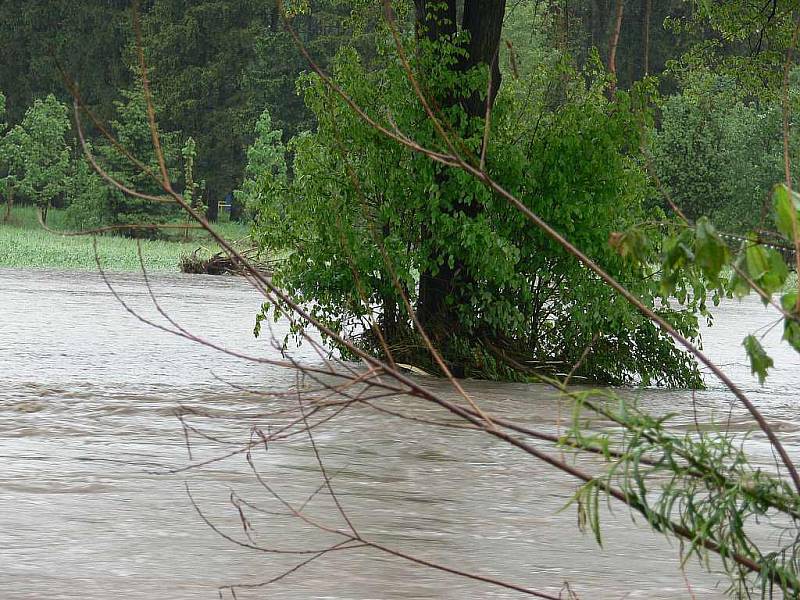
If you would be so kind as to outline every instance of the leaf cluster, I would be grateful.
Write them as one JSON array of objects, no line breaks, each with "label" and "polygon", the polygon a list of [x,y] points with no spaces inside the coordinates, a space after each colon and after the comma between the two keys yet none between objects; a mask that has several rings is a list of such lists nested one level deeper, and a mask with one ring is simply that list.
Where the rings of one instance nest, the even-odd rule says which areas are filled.
[{"label": "leaf cluster", "polygon": [[[776,587],[788,596],[794,596],[800,588],[800,558],[797,541],[800,530],[800,497],[787,481],[750,463],[745,448],[747,437],[737,437],[718,428],[681,433],[682,427],[672,423],[674,415],[654,417],[639,409],[636,404],[609,393],[595,394],[588,392],[574,396],[573,426],[562,442],[572,448],[599,448],[610,465],[604,473],[580,488],[573,500],[578,508],[580,522],[594,533],[598,543],[602,543],[600,501],[611,487],[621,491],[634,512],[643,515],[652,528],[668,536],[678,537],[684,562],[695,556],[709,569],[710,548],[714,548],[731,580],[730,592],[748,598],[754,591],[769,598]],[[620,427],[612,432],[587,433],[587,413]],[[780,530],[780,536],[766,540],[759,533],[767,523]],[[756,571],[741,558],[757,565]]]},{"label": "leaf cluster", "polygon": [[[404,309],[403,297],[418,301],[419,273],[461,268],[473,275],[446,298],[459,317],[458,331],[449,350],[452,361],[470,365],[465,374],[498,377],[520,376],[513,363],[549,364],[568,371],[591,346],[582,363],[583,374],[602,381],[700,385],[693,362],[674,348],[657,328],[645,320],[486,188],[464,173],[438,165],[386,139],[366,126],[313,75],[299,82],[306,104],[318,121],[317,130],[293,137],[286,152],[274,136],[269,143],[288,163],[286,183],[260,185],[258,240],[267,249],[290,254],[275,278],[298,297],[310,303],[316,316],[353,336],[377,323],[398,342],[398,350],[419,348],[411,318]],[[621,93],[615,105],[604,96],[605,78],[589,80],[566,60],[547,60],[530,69],[525,79],[507,80],[493,109],[487,164],[490,174],[653,305],[660,293],[647,268],[632,265],[607,245],[610,235],[646,218],[644,199],[652,192],[636,155],[643,116],[636,94]],[[441,140],[421,107],[392,48],[385,47],[380,68],[367,68],[354,48],[341,50],[334,64],[334,80],[377,121],[403,132],[427,147],[443,149]],[[407,40],[423,85],[438,98],[486,90],[487,70],[477,68],[461,76],[452,69],[461,55],[461,39],[435,49]],[[469,120],[458,106],[442,109],[443,118],[467,153],[479,154],[483,133],[482,119]],[[696,335],[697,322],[688,312],[663,306],[662,313],[689,336]],[[253,154],[267,153],[259,141]]]}]

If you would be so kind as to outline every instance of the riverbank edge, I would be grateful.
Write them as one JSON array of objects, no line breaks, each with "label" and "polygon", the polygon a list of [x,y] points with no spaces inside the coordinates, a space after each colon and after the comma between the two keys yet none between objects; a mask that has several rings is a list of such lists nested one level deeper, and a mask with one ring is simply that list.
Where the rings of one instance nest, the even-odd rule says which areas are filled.
[{"label": "riverbank edge", "polygon": [[[142,271],[142,263],[147,271],[167,273],[179,273],[182,258],[192,255],[209,259],[222,249],[205,233],[192,232],[189,240],[136,240],[119,236],[106,235],[94,236],[64,236],[49,232],[40,226],[33,207],[16,206],[10,223],[0,223],[0,268],[30,270],[55,270],[93,272],[98,271],[97,259],[105,271],[122,273]],[[236,223],[222,223],[217,227],[226,238],[237,242],[238,246],[248,245],[248,232],[246,226]],[[61,212],[52,208],[48,215],[48,225],[57,230],[67,229],[63,226]],[[97,242],[96,256],[93,240]],[[138,253],[141,247],[141,261]]]}]

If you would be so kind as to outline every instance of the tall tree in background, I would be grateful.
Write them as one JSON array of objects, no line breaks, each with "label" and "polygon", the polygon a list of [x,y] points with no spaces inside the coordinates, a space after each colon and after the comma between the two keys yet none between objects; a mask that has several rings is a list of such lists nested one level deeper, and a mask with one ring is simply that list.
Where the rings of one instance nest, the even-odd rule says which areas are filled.
[{"label": "tall tree in background", "polygon": [[[287,138],[301,131],[314,128],[313,113],[307,109],[296,89],[298,75],[309,69],[306,60],[298,51],[290,34],[285,28],[277,4],[274,0],[267,3],[266,18],[258,23],[254,43],[253,59],[244,69],[242,84],[247,91],[251,105],[248,111],[250,131],[263,110],[268,110],[275,128],[282,130]],[[328,68],[333,58],[341,47],[354,43],[358,44],[364,56],[372,53],[363,46],[369,44],[369,30],[374,19],[364,18],[365,11],[360,7],[364,0],[352,2],[341,0],[313,0],[304,4],[303,10],[293,17],[292,26],[317,63],[323,68]],[[354,10],[358,16],[353,23],[348,23]]]},{"label": "tall tree in background", "polygon": [[[566,36],[572,49],[580,60],[586,60],[592,48],[596,48],[604,64],[615,74],[619,87],[626,89],[646,75],[657,75],[663,72],[668,61],[675,58],[688,49],[692,42],[702,37],[700,32],[692,32],[684,28],[664,27],[667,22],[679,22],[690,18],[693,12],[692,3],[681,0],[666,0],[654,3],[650,0],[556,0],[560,10],[567,14],[571,29]],[[623,17],[617,28],[620,10]]]},{"label": "tall tree in background", "polygon": [[155,0],[152,8],[143,18],[144,38],[147,60],[151,68],[154,91],[163,108],[162,122],[166,127],[182,131],[196,140],[199,149],[197,162],[198,176],[206,180],[210,218],[216,219],[217,202],[235,187],[244,162],[245,137],[257,115],[242,82],[243,70],[255,59],[255,39],[264,22],[270,18],[270,4],[254,0],[232,2],[228,0]]},{"label": "tall tree in background", "polygon": [[[355,338],[361,346],[380,355],[388,345],[397,360],[437,370],[404,301],[408,300],[453,374],[501,379],[562,364],[567,371],[580,362],[582,375],[620,383],[641,375],[642,381],[698,385],[694,364],[657,330],[613,297],[594,276],[513,211],[505,200],[459,170],[429,160],[371,130],[314,75],[300,80],[306,106],[315,114],[316,127],[282,145],[271,125],[252,155],[253,165],[287,164],[265,180],[254,178],[255,239],[269,252],[287,256],[274,270],[274,281],[336,331]],[[633,269],[608,244],[609,236],[649,217],[642,204],[651,191],[637,158],[643,122],[639,99],[620,88],[614,105],[605,97],[605,77],[594,70],[580,70],[544,36],[527,36],[528,43],[542,43],[542,48],[521,53],[527,64],[515,70],[503,56],[502,67],[509,68],[501,85],[496,54],[508,17],[515,42],[523,39],[535,4],[503,14],[502,3],[419,2],[396,7],[410,10],[397,20],[412,72],[452,142],[507,189],[515,191],[531,209],[620,277],[652,307],[659,289],[642,270]],[[343,91],[377,121],[403,132],[423,146],[448,153],[412,86],[387,32],[379,31],[377,64],[371,64],[353,46],[340,51],[329,72]],[[666,308],[664,315],[687,335],[696,335],[696,321],[690,310]],[[487,108],[491,110],[489,135],[485,137]],[[537,22],[553,23],[550,14],[541,14]],[[280,313],[283,307],[269,305],[264,311]]]},{"label": "tall tree in background", "polygon": [[[153,202],[125,195],[116,190],[105,187],[104,193],[88,194],[73,201],[71,223],[98,226],[113,225],[117,226],[162,223],[177,218],[179,210],[169,197],[165,197],[163,202]],[[153,148],[147,113],[147,105],[140,85],[121,91],[122,100],[115,102],[116,116],[111,122],[111,130],[121,146],[156,174],[159,168]],[[94,150],[102,167],[119,181],[129,187],[158,197],[163,191],[148,174],[143,172],[135,165],[113,144],[105,140],[98,140]],[[180,176],[181,132],[164,130],[159,132],[165,159],[169,171],[177,180]],[[158,234],[153,229],[123,228],[122,233],[135,237],[153,237]],[[95,214],[93,221],[84,221],[79,217],[81,212]],[[90,182],[90,177],[79,169],[77,173]]]},{"label": "tall tree in background", "polygon": [[0,0],[0,88],[8,94],[8,122],[17,123],[34,100],[52,93],[61,101],[71,101],[58,66],[59,62],[68,75],[78,82],[84,100],[105,120],[113,114],[113,101],[117,96],[118,90],[131,82],[130,72],[123,59],[123,51],[131,38],[130,17],[130,0],[29,0],[22,2],[15,0]]},{"label": "tall tree in background", "polygon": [[[163,107],[162,125],[196,138],[198,147],[197,173],[208,182],[210,216],[214,218],[218,200],[240,184],[246,159],[244,149],[250,143],[258,116],[267,107],[278,125],[290,135],[313,126],[311,115],[295,92],[296,77],[308,67],[283,26],[275,0],[149,0],[139,3],[148,62],[151,67],[156,98]],[[106,123],[115,117],[119,90],[128,88],[134,83],[129,66],[135,63],[130,0],[89,0],[77,3],[65,0],[34,0],[22,3],[0,0],[0,89],[7,91],[8,122],[17,124],[33,101],[53,93],[62,102],[72,101],[58,66],[78,84],[83,101]],[[321,0],[309,2],[295,22],[304,40],[324,67],[350,32],[343,24],[352,7],[350,2]]]},{"label": "tall tree in background", "polygon": [[608,61],[607,68],[612,77],[611,86],[609,91],[611,98],[615,97],[617,84],[617,65],[616,56],[620,38],[624,11],[624,0],[616,0],[616,4],[614,22],[609,42]]},{"label": "tall tree in background", "polygon": [[[268,18],[260,24],[255,38],[252,59],[243,67],[242,78],[242,85],[249,93],[249,106],[246,112],[252,126],[255,122],[254,115],[258,115],[261,111],[268,110],[277,128],[285,131],[290,135],[312,127],[311,115],[296,90],[296,81],[299,74],[308,67],[302,56],[298,53],[289,33],[284,29],[277,5],[273,4],[268,11]],[[306,24],[311,20],[301,16],[294,20],[294,26],[302,33],[307,43],[311,43]]]},{"label": "tall tree in background", "polygon": [[[246,160],[245,149],[253,137],[254,125],[264,109],[268,109],[278,126],[290,135],[312,126],[311,116],[296,93],[295,84],[298,75],[308,67],[286,31],[275,0],[156,0],[144,18],[144,41],[148,61],[153,70],[154,90],[163,106],[165,125],[196,138],[198,145],[198,175],[207,181],[209,216],[215,220],[218,200],[240,185]],[[308,3],[294,22],[304,41],[323,67],[327,65],[342,41],[350,38],[343,21],[351,9],[349,1],[323,0]]]},{"label": "tall tree in background", "polygon": [[64,191],[71,164],[70,149],[65,136],[70,128],[67,107],[50,94],[44,100],[36,100],[26,112],[22,122],[13,128],[6,137],[5,141],[13,155],[11,163],[11,173],[15,180],[14,186],[24,198],[35,203],[42,210],[45,221],[47,217],[47,211],[53,199]]}]

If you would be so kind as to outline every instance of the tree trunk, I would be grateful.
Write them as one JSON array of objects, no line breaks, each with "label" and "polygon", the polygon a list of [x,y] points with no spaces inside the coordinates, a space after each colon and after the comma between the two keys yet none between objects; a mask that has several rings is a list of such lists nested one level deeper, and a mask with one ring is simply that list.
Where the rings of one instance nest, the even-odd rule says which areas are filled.
[{"label": "tree trunk", "polygon": [[208,203],[206,217],[208,221],[212,222],[216,222],[218,219],[218,199],[216,195],[216,191],[209,186],[207,188],[208,199]]},{"label": "tree trunk", "polygon": [[480,93],[475,93],[462,103],[467,113],[471,116],[481,117],[485,115],[487,102],[493,105],[500,87],[501,79],[498,54],[506,3],[505,0],[465,0],[462,29],[470,33],[470,41],[467,54],[459,66],[460,71],[464,72],[478,65],[488,65],[490,69],[491,84],[489,88],[489,97],[485,100],[481,100]]},{"label": "tree trunk", "polygon": [[620,35],[622,23],[624,4],[624,0],[617,0],[616,5],[616,11],[613,30],[609,41],[608,64],[608,69],[612,76],[611,86],[609,90],[609,95],[612,100],[615,98],[617,83],[617,77],[616,56]]},{"label": "tree trunk", "polygon": [[649,75],[650,65],[650,23],[652,16],[652,0],[644,0],[643,29],[643,68],[645,77]]},{"label": "tree trunk", "polygon": [[7,198],[6,208],[3,221],[5,223],[9,222],[12,212],[14,201],[14,190],[13,186],[9,188],[9,192]]},{"label": "tree trunk", "polygon": [[[501,81],[498,53],[506,4],[505,0],[465,0],[461,25],[461,30],[470,33],[465,55],[456,67],[461,74],[478,65],[488,66],[491,78],[488,87],[488,97],[481,99],[482,92],[476,92],[467,97],[459,98],[436,98],[440,106],[461,106],[469,116],[484,118],[487,111],[495,102]],[[457,323],[456,303],[448,302],[448,297],[452,298],[457,295],[459,288],[471,278],[462,261],[455,259],[450,267],[451,256],[442,250],[434,251],[431,260],[440,263],[439,269],[427,269],[420,274],[417,314],[419,321],[435,341],[454,333],[454,327]],[[444,3],[425,0],[415,0],[417,36],[436,42],[457,32],[457,4],[455,0],[449,0]],[[454,202],[453,213],[462,212],[473,219],[479,214],[481,207],[479,203],[472,200],[466,202]],[[422,239],[430,240],[437,234],[426,225],[421,230]],[[443,168],[440,176],[443,180],[449,175]],[[438,10],[432,15],[431,9],[438,6]]]}]

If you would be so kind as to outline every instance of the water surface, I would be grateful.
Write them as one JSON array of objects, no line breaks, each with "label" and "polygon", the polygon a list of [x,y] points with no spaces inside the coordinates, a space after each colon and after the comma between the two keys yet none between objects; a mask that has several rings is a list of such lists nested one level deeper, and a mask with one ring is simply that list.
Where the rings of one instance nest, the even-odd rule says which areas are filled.
[{"label": "water surface", "polygon": [[[282,419],[249,419],[254,414],[277,410],[292,399],[265,398],[242,390],[283,391],[296,383],[293,372],[228,356],[143,324],[121,306],[97,274],[0,270],[0,597],[5,600],[62,599],[217,599],[220,585],[263,582],[278,575],[304,558],[251,551],[226,541],[203,523],[186,495],[187,482],[201,510],[226,533],[247,542],[230,493],[268,511],[278,510],[240,455],[186,472],[168,473],[189,463],[186,441],[175,412],[180,406],[214,414],[188,421],[217,441],[190,436],[195,463],[221,455],[247,440],[253,424],[276,427]],[[345,507],[362,533],[404,552],[557,594],[567,580],[583,599],[723,598],[725,583],[690,562],[685,579],[678,566],[678,547],[633,522],[622,506],[604,517],[604,547],[577,531],[575,508],[559,511],[575,491],[576,482],[485,435],[402,420],[360,408],[346,411],[315,435]],[[352,550],[330,554],[272,587],[237,590],[238,598],[306,599],[519,598],[517,594],[425,569],[375,552]],[[800,458],[797,386],[800,381],[798,356],[780,344],[780,327],[767,330],[774,317],[756,301],[726,303],[705,340],[706,348],[759,403],[788,444],[793,457]],[[175,275],[153,277],[153,290],[163,310],[183,326],[216,344],[261,357],[281,359],[268,340],[253,339],[253,317],[262,301],[241,279]],[[568,412],[546,387],[472,382],[464,384],[485,409],[553,432]],[[712,380],[703,393],[657,390],[636,392],[643,404],[656,411],[676,410],[678,427],[730,418],[730,427],[748,427],[742,412],[718,383]],[[320,480],[306,439],[254,453],[254,461],[266,480],[289,499],[300,501],[319,487]],[[287,549],[315,548],[331,539],[287,517],[261,515],[249,509],[254,543]],[[764,343],[778,364],[764,389],[751,376],[740,344],[744,334],[767,331]],[[110,280],[132,309],[166,326],[138,275],[113,275]],[[342,525],[325,493],[310,503],[309,514],[337,527]],[[421,418],[443,418],[438,409],[407,401],[396,407]],[[308,343],[292,354],[309,365],[321,362]],[[755,437],[750,447],[765,463],[770,461],[769,448]],[[282,338],[287,326],[279,322],[275,333]],[[441,382],[429,382],[443,393],[450,393]]]}]

